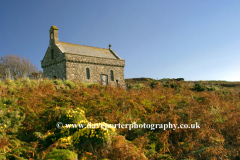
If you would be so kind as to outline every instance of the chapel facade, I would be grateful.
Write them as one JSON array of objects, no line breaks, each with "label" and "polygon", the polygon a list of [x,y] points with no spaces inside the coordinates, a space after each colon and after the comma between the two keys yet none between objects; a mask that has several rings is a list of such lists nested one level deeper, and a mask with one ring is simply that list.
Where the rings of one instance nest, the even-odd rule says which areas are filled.
[{"label": "chapel facade", "polygon": [[68,43],[64,42],[60,42],[58,38],[58,28],[52,25],[49,31],[50,37],[49,45],[44,57],[41,62],[41,66],[43,69],[43,77],[47,77],[50,79],[75,80],[87,83],[99,83],[103,85],[120,86],[125,87],[124,72],[125,60],[123,60],[112,50],[110,44],[108,49],[104,48],[100,48],[75,44]]}]

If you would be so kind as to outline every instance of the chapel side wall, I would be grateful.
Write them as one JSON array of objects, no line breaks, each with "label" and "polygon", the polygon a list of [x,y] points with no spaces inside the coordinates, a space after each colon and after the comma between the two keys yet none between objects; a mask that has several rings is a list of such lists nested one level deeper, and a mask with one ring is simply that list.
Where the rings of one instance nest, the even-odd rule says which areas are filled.
[{"label": "chapel side wall", "polygon": [[[108,76],[108,84],[112,86],[116,86],[116,80],[118,80],[118,84],[122,86],[125,86],[124,74],[123,67],[106,66],[102,65],[90,64],[78,63],[70,62],[66,62],[66,78],[69,80],[77,80],[88,83],[101,83],[101,79],[99,75],[104,74]],[[90,74],[90,79],[87,79],[86,67],[87,68],[89,68]],[[111,77],[110,73],[111,69],[113,71],[114,79],[115,80],[111,81]]]},{"label": "chapel side wall", "polygon": [[[126,87],[125,83],[124,74],[124,67],[117,67],[116,69],[116,73],[114,76],[115,83],[118,78],[118,84],[123,87],[125,88]],[[115,77],[116,74],[116,79]]]},{"label": "chapel side wall", "polygon": [[[103,58],[91,57],[78,56],[74,55],[66,54],[66,61],[67,59],[66,66],[66,78],[70,80],[77,80],[88,83],[100,83],[101,81],[100,74],[104,74],[108,76],[108,84],[112,86],[116,86],[116,80],[118,80],[118,84],[121,86],[125,86],[124,73],[124,67],[125,63],[124,60],[104,59]],[[90,72],[90,79],[87,79],[86,72],[86,68],[89,68]],[[110,71],[113,70],[114,77],[114,81],[111,81],[111,78]],[[110,66],[112,65],[122,65],[120,66]]]}]

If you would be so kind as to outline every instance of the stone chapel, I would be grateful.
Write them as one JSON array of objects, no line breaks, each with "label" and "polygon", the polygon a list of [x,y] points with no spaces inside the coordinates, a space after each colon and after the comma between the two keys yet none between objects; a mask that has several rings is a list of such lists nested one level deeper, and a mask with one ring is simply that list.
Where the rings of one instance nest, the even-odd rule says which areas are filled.
[{"label": "stone chapel", "polygon": [[125,60],[123,60],[112,50],[110,44],[108,49],[104,48],[100,48],[89,46],[74,44],[64,42],[60,42],[58,38],[58,28],[52,25],[49,31],[50,37],[49,45],[44,57],[41,62],[41,66],[43,69],[43,76],[52,79],[73,80],[77,80],[88,83],[99,83],[103,85],[120,86],[125,87],[124,72]]}]

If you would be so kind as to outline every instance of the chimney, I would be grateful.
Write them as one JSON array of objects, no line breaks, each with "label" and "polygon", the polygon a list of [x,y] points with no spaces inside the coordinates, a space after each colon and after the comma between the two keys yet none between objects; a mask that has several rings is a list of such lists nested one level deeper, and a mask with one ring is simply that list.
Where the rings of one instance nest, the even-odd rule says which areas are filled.
[{"label": "chimney", "polygon": [[56,43],[60,42],[59,41],[58,36],[58,28],[55,26],[51,26],[51,27],[49,31],[50,35],[50,39],[49,44]]}]

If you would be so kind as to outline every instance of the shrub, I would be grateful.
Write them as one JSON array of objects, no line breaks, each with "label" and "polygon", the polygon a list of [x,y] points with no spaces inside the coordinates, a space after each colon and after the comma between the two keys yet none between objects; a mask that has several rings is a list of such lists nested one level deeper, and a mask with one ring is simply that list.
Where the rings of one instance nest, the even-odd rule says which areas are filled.
[{"label": "shrub", "polygon": [[157,81],[152,81],[150,85],[150,86],[152,89],[155,88],[158,83]]},{"label": "shrub", "polygon": [[88,88],[100,87],[100,84],[94,83],[89,83],[86,85],[87,87]]},{"label": "shrub", "polygon": [[15,105],[16,99],[14,98],[6,98],[6,97],[0,100],[0,152],[4,152],[1,158],[4,159],[4,156],[6,156],[6,159],[10,159],[9,157],[10,155],[14,155],[14,153],[12,150],[12,148],[19,147],[21,143],[18,143],[17,139],[15,139],[15,137],[18,133],[19,129],[22,124],[23,120],[25,119],[25,115],[21,113],[21,112],[18,106]]},{"label": "shrub", "polygon": [[184,78],[178,78],[176,79],[173,80],[180,81],[184,81]]},{"label": "shrub", "polygon": [[76,124],[80,122],[84,122],[88,123],[88,122],[85,116],[85,112],[82,110],[78,108],[74,109],[69,109],[67,110],[63,109],[63,112],[65,112],[60,119],[60,122],[62,122],[66,124],[74,124],[74,123]]},{"label": "shrub", "polygon": [[164,87],[170,88],[170,86],[167,82],[166,84],[161,85]]},{"label": "shrub", "polygon": [[192,90],[198,91],[198,92],[207,90],[208,89],[204,86],[198,83],[196,83]]},{"label": "shrub", "polygon": [[137,90],[137,89],[141,89],[145,87],[145,85],[141,83],[137,84],[131,85],[128,85],[128,89]]},{"label": "shrub", "polygon": [[70,89],[74,89],[75,87],[75,86],[74,82],[67,80],[66,79],[63,83],[67,85]]},{"label": "shrub", "polygon": [[123,137],[125,136],[114,136],[113,139],[112,151],[109,156],[109,158],[114,159],[136,159],[147,160],[147,158],[144,154],[144,153],[139,150],[134,144],[128,141]]},{"label": "shrub", "polygon": [[[115,128],[103,122],[101,123],[89,123],[85,116],[85,115],[84,111],[78,108],[76,109],[71,109],[66,111],[64,115],[60,118],[60,122],[64,124],[76,124],[79,126],[62,126],[64,127],[60,130],[56,130],[53,134],[47,134],[47,136],[45,140],[45,145],[47,146],[52,145],[54,141],[58,139],[60,143],[62,143],[69,146],[69,147],[73,147],[81,151],[91,152],[99,157],[101,157],[102,156],[94,151],[99,150],[100,150],[104,152],[107,152],[110,148],[112,142],[112,138],[115,134]],[[83,127],[79,129],[79,127],[82,123]]]},{"label": "shrub", "polygon": [[[52,82],[56,85],[62,85],[63,83],[63,81],[58,79],[57,79]],[[65,82],[65,84],[66,84],[66,83]]]},{"label": "shrub", "polygon": [[173,83],[169,86],[172,88],[178,88],[180,86],[176,83]]},{"label": "shrub", "polygon": [[78,155],[74,152],[69,150],[63,149],[53,149],[53,151],[45,155],[47,156],[43,159],[46,160],[52,159],[55,160],[76,160],[78,159]]},{"label": "shrub", "polygon": [[14,86],[15,85],[14,80],[10,79],[6,79],[5,82],[6,85],[10,86]]},{"label": "shrub", "polygon": [[177,93],[181,92],[182,88],[182,86],[179,82],[177,83],[175,83],[175,82],[171,84],[170,87],[175,89],[175,91],[179,92]]},{"label": "shrub", "polygon": [[209,91],[215,91],[216,89],[212,87],[207,87],[205,88]]},{"label": "shrub", "polygon": [[93,150],[104,150],[105,152],[110,149],[112,141],[112,138],[115,134],[115,128],[113,127],[107,128],[101,128],[101,126],[105,126],[109,124],[103,123],[96,123],[94,124],[88,125],[88,127],[86,128],[80,129],[76,132],[74,134],[72,137],[72,142],[75,147],[79,149],[84,151],[93,152],[92,149],[93,147]]},{"label": "shrub", "polygon": [[[21,114],[19,109],[16,105],[15,102],[18,100],[13,97],[14,98],[5,98],[1,99],[0,104],[0,129],[4,131],[8,131],[14,133],[12,132],[16,133],[22,122],[25,118],[25,115]],[[11,112],[10,110],[11,107]]]}]

